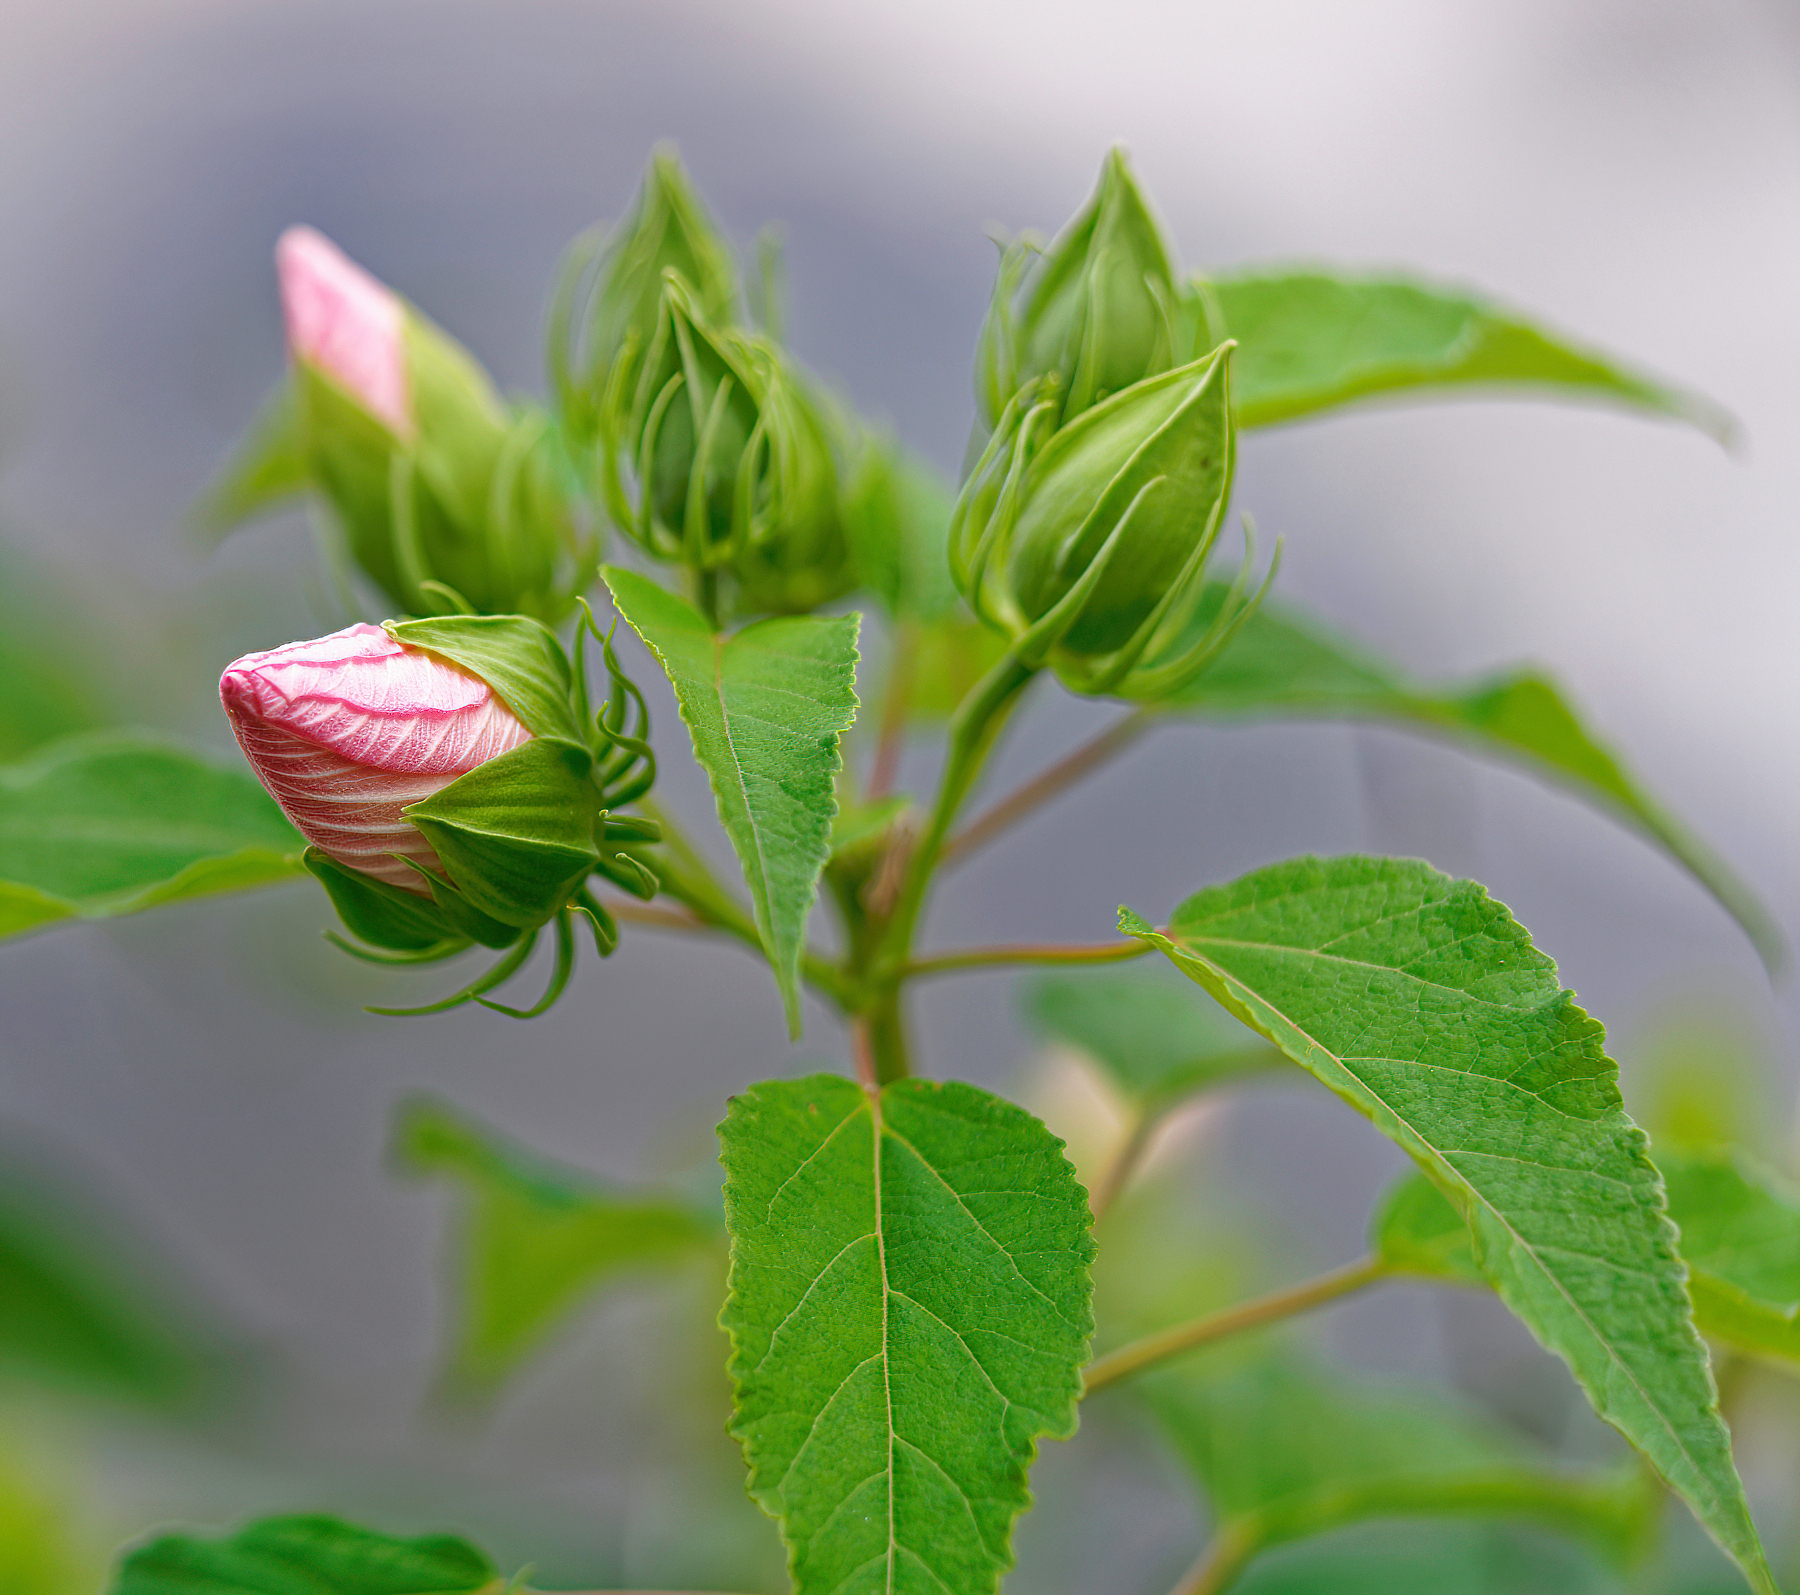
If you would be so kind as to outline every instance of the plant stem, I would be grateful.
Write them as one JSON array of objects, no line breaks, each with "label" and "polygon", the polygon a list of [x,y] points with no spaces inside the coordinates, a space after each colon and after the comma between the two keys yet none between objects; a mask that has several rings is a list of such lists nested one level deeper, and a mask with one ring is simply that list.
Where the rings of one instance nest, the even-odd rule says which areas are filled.
[{"label": "plant stem", "polygon": [[947,759],[931,815],[915,848],[884,941],[884,951],[896,970],[906,962],[926,895],[946,839],[1011,708],[1037,671],[1008,654],[972,689],[952,718]]},{"label": "plant stem", "polygon": [[961,860],[1060,794],[1088,774],[1129,749],[1156,724],[1152,711],[1141,709],[1123,717],[990,808],[944,845],[939,860],[944,866]]},{"label": "plant stem", "polygon": [[1212,1541],[1173,1589],[1169,1595],[1221,1595],[1236,1579],[1256,1549],[1255,1542],[1249,1536],[1226,1529],[1215,1534]]},{"label": "plant stem", "polygon": [[1122,939],[1118,942],[1067,945],[1047,944],[1028,944],[970,948],[920,957],[905,964],[903,973],[908,977],[921,976],[998,966],[1113,963],[1132,959],[1154,950],[1148,943]]},{"label": "plant stem", "polygon": [[1089,1194],[1090,1209],[1096,1226],[1129,1181],[1144,1153],[1153,1134],[1163,1120],[1163,1114],[1149,1109],[1141,1109],[1136,1112],[1126,1135],[1093,1184]]},{"label": "plant stem", "polygon": [[1303,1312],[1361,1290],[1383,1278],[1389,1270],[1381,1259],[1370,1256],[1297,1285],[1145,1337],[1096,1360],[1086,1371],[1085,1390],[1087,1394],[1189,1350]]}]

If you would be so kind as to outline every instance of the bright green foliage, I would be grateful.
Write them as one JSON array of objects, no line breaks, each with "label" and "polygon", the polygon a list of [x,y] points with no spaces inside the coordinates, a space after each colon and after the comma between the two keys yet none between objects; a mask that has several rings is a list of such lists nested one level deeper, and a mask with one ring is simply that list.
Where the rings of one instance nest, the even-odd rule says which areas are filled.
[{"label": "bright green foliage", "polygon": [[1216,1084],[1269,1069],[1289,1067],[1286,1058],[1208,1000],[1197,1000],[1193,992],[1144,975],[1107,971],[1083,975],[1042,977],[1028,986],[1023,1004],[1029,1020],[1041,1034],[1077,1048],[1100,1065],[1116,1087],[1146,1111],[1157,1111]]},{"label": "bright green foliage", "polygon": [[[1163,700],[1161,707],[1220,718],[1298,717],[1378,719],[1449,739],[1474,751],[1514,762],[1596,804],[1648,837],[1688,870],[1740,924],[1771,968],[1784,958],[1782,934],[1750,890],[1646,791],[1613,751],[1586,728],[1557,685],[1535,669],[1508,669],[1457,687],[1423,683],[1286,601],[1268,600],[1251,614],[1227,649],[1197,679]],[[1229,592],[1224,583],[1211,583],[1198,625],[1223,608]]]},{"label": "bright green foliage", "polygon": [[790,617],[760,621],[730,637],[716,636],[695,608],[637,574],[610,566],[603,572],[619,612],[655,655],[667,674],[751,893],[755,922],[771,963],[793,1035],[800,1031],[799,965],[818,877],[827,858],[837,805],[835,781],[840,764],[839,739],[853,722],[858,704],[854,688],[859,617]]},{"label": "bright green foliage", "polygon": [[1668,1183],[1670,1210],[1679,1227],[1681,1252],[1690,1267],[1696,1318],[1705,1334],[1750,1354],[1800,1362],[1800,1190],[1745,1155],[1728,1148],[1691,1149],[1658,1147],[1658,1161]]},{"label": "bright green foliage", "polygon": [[452,1595],[503,1588],[499,1572],[483,1553],[459,1538],[444,1534],[406,1538],[391,1536],[321,1515],[265,1518],[218,1539],[172,1534],[152,1541],[124,1557],[109,1595]]},{"label": "bright green foliage", "polygon": [[243,771],[221,769],[171,743],[120,733],[101,733],[59,740],[23,763],[0,770],[0,937],[70,917],[101,918],[140,911],[154,905],[269,884],[301,873],[302,842],[258,783]]},{"label": "bright green foliage", "polygon": [[1142,1382],[1140,1392],[1201,1486],[1212,1508],[1214,1589],[1224,1589],[1250,1560],[1273,1546],[1378,1517],[1474,1515],[1517,1518],[1573,1535],[1622,1560],[1652,1532],[1655,1499],[1634,1469],[1575,1475],[1493,1422],[1428,1389],[1361,1380],[1273,1348],[1224,1368],[1157,1375]]},{"label": "bright green foliage", "polygon": [[396,1127],[395,1156],[410,1173],[444,1176],[461,1189],[459,1231],[454,1246],[458,1327],[449,1370],[453,1384],[468,1389],[492,1388],[518,1367],[580,1306],[612,1281],[671,1266],[710,1249],[717,1241],[717,1223],[685,1202],[663,1196],[614,1191],[590,1176],[530,1154],[481,1125],[427,1099],[403,1107]]},{"label": "bright green foliage", "polygon": [[1177,909],[1165,935],[1123,910],[1120,928],[1163,949],[1185,973],[1362,1112],[1409,1152],[1467,1214],[1482,1268],[1514,1313],[1569,1365],[1597,1411],[1636,1444],[1761,1591],[1774,1588],[1744,1501],[1663,1202],[1662,1184],[1639,1129],[1624,1113],[1602,1029],[1558,986],[1554,964],[1532,946],[1527,932],[1476,883],[1454,880],[1415,860],[1297,859],[1196,894]]},{"label": "bright green foliage", "polygon": [[90,1564],[79,1548],[66,1516],[44,1487],[47,1481],[31,1476],[9,1456],[0,1458],[0,1590],[9,1595],[73,1595],[97,1588],[101,1569]]},{"label": "bright green foliage", "polygon": [[782,1524],[796,1594],[985,1595],[1011,1563],[1010,1526],[1030,1500],[1026,1479],[1038,1436],[1071,1436],[1091,1326],[1088,1202],[1056,1138],[1022,1110],[964,1084],[903,1080],[874,1095],[838,1076],[762,1084],[734,1099],[721,1133],[732,1286],[722,1320],[733,1341],[730,1368],[738,1402],[731,1432],[743,1443],[753,1497]]},{"label": "bright green foliage", "polygon": [[1233,389],[1239,426],[1255,427],[1298,418],[1376,394],[1450,388],[1527,389],[1549,396],[1615,405],[1686,421],[1724,441],[1732,436],[1735,423],[1711,402],[1632,372],[1601,355],[1569,345],[1471,293],[1402,277],[1361,277],[1311,269],[1267,269],[1229,274],[1207,284],[1225,323],[1222,333],[1241,342]]}]

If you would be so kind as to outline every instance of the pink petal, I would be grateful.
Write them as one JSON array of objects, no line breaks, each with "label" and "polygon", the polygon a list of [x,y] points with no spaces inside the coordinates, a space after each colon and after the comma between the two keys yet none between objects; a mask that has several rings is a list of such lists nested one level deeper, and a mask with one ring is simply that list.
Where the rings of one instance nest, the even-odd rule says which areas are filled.
[{"label": "pink petal", "polygon": [[422,651],[401,646],[380,628],[360,623],[320,639],[244,656],[228,666],[220,682],[221,699],[243,753],[301,834],[336,860],[411,891],[425,890],[417,875],[389,854],[400,854],[434,870],[440,863],[422,834],[401,816],[400,809],[442,789],[462,774],[527,740],[531,734],[482,679]]},{"label": "pink petal", "polygon": [[314,229],[299,226],[284,231],[276,246],[277,272],[290,349],[296,358],[320,369],[400,437],[411,437],[414,425],[403,337],[405,310],[401,299]]}]

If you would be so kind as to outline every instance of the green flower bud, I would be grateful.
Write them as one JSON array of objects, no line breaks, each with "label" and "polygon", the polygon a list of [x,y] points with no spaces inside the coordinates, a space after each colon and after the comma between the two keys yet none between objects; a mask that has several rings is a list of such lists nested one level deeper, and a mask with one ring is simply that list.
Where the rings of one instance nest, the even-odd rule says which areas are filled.
[{"label": "green flower bud", "polygon": [[1196,357],[1214,343],[1200,297],[1179,287],[1159,228],[1119,149],[1109,153],[1093,196],[1033,267],[1030,244],[1013,246],[1004,257],[977,356],[977,389],[983,422],[992,428],[1012,396],[1034,379],[1054,374],[1059,380],[1057,420],[1069,421],[1108,395]]},{"label": "green flower bud", "polygon": [[838,502],[835,453],[826,417],[782,352],[768,339],[707,322],[691,286],[672,271],[665,278],[657,331],[642,363],[628,409],[615,385],[601,417],[603,482],[613,518],[647,553],[688,566],[704,593],[724,575],[733,580],[741,608],[783,612],[808,610],[848,590],[854,580]]},{"label": "green flower bud", "polygon": [[468,351],[312,230],[296,227],[282,237],[277,256],[292,362],[291,379],[209,497],[206,518],[221,531],[293,492],[312,487],[335,511],[352,561],[403,613],[522,612],[554,622],[566,616],[598,567],[600,539],[578,529],[576,481],[548,415],[527,406],[510,411]]},{"label": "green flower bud", "polygon": [[[567,254],[552,316],[550,358],[569,431],[582,445],[593,443],[609,387],[630,395],[635,389],[638,370],[657,334],[665,274],[672,270],[691,286],[700,319],[717,325],[734,323],[741,290],[735,254],[711,219],[671,147],[654,152],[631,214],[604,242],[592,233],[577,241]],[[586,287],[586,306],[577,309]]]},{"label": "green flower bud", "polygon": [[1228,382],[1230,343],[1203,359],[1130,385],[1053,432],[1055,379],[1041,379],[1010,405],[958,502],[951,529],[951,571],[977,615],[1010,638],[1014,654],[1028,664],[1048,664],[1076,692],[1152,698],[1185,682],[1217,651],[1242,613],[1236,603],[1196,637],[1191,630],[1203,593],[1205,564],[1228,503],[1235,457]]}]

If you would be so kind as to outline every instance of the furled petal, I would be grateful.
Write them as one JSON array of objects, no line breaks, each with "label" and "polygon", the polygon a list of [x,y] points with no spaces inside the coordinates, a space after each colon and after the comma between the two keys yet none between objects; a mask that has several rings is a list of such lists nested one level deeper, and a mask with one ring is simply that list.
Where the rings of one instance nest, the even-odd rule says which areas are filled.
[{"label": "furled petal", "polygon": [[527,740],[531,734],[483,680],[421,650],[401,646],[379,627],[359,624],[320,639],[244,656],[228,666],[220,682],[221,700],[239,744],[262,781],[301,833],[337,861],[409,890],[423,891],[418,877],[394,853],[436,870],[440,862],[423,836],[399,813],[403,807],[428,797],[468,771]]},{"label": "furled petal", "polygon": [[400,437],[411,437],[414,423],[403,339],[405,311],[401,299],[313,228],[293,227],[284,232],[276,247],[276,264],[289,345],[294,356],[321,370]]}]

